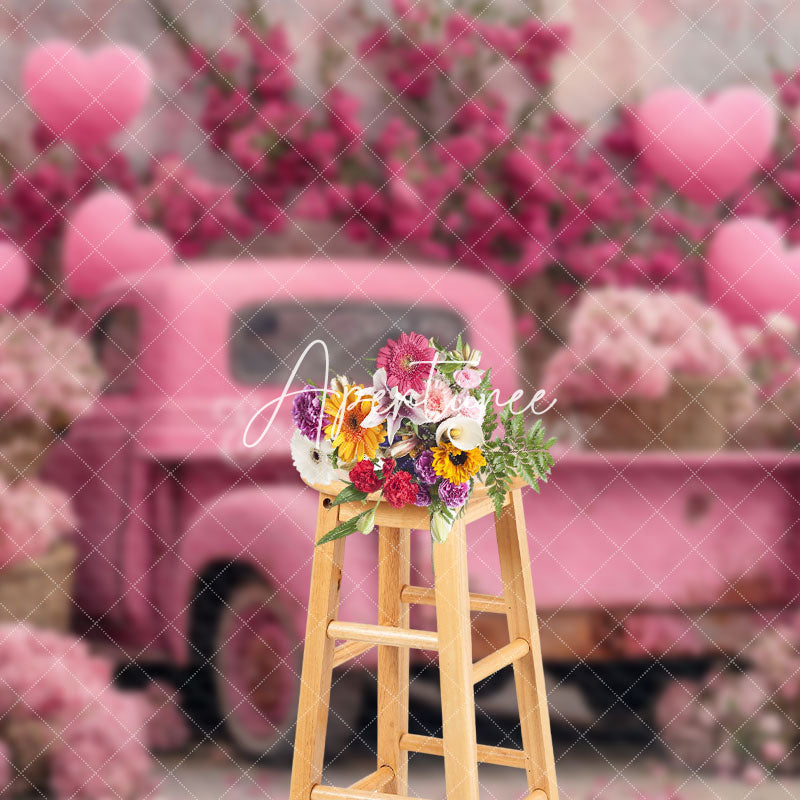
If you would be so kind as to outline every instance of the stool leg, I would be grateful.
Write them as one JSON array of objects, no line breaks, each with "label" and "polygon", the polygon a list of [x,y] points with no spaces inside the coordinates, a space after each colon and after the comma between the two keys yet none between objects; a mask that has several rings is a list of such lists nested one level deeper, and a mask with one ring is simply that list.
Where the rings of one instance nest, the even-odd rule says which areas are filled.
[{"label": "stool leg", "polygon": [[[328,624],[335,619],[338,609],[345,539],[341,538],[315,548],[314,552],[297,721],[289,800],[309,800],[313,787],[321,781],[333,666],[334,643],[327,635]],[[325,496],[321,494],[315,541],[338,524],[338,508],[327,509],[324,504]]]},{"label": "stool leg", "polygon": [[467,562],[466,530],[463,520],[457,520],[445,544],[433,544],[433,556],[439,655],[440,682],[442,701],[444,761],[447,800],[478,800],[479,793],[474,695],[472,679],[472,644]]},{"label": "stool leg", "polygon": [[538,626],[536,615],[528,545],[521,492],[517,490],[511,493],[511,502],[496,519],[496,530],[500,562],[508,620],[510,639],[523,638],[531,644],[528,655],[514,663],[514,670],[529,790],[544,790],[548,800],[557,800],[558,794]]},{"label": "stool leg", "polygon": [[[406,795],[408,776],[408,753],[399,749],[400,737],[408,732],[409,696],[409,649],[405,647],[378,646],[378,704],[377,767],[389,766],[396,775],[384,791],[391,794]],[[409,628],[409,606],[400,599],[402,588],[410,583],[410,530],[390,527],[381,527],[379,535],[378,625]]]}]

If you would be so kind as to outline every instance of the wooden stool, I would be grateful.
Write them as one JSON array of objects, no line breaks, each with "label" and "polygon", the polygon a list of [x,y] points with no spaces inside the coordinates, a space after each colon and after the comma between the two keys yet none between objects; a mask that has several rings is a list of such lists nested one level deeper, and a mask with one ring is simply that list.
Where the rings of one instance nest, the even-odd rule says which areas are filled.
[{"label": "wooden stool", "polygon": [[[382,501],[375,516],[379,531],[378,625],[337,621],[345,538],[318,546],[314,554],[290,794],[290,800],[389,800],[407,797],[409,751],[444,756],[447,800],[479,800],[478,763],[492,763],[525,769],[529,792],[525,800],[557,800],[558,793],[520,487],[516,483],[495,523],[505,597],[469,594],[465,524],[495,512],[483,488],[476,486],[465,514],[457,521],[446,543],[433,545],[435,590],[410,585],[410,530],[428,528],[428,509],[409,507],[397,510]],[[346,789],[320,785],[333,669],[378,645],[378,699],[377,770]],[[473,685],[508,665],[513,663],[521,725],[523,750],[477,745]],[[438,650],[442,704],[443,739],[408,734],[409,649]],[[473,664],[470,610],[507,614],[510,643]],[[339,487],[321,487],[316,539],[365,509],[360,502],[331,506]],[[436,605],[437,632],[409,629],[409,604]]]}]

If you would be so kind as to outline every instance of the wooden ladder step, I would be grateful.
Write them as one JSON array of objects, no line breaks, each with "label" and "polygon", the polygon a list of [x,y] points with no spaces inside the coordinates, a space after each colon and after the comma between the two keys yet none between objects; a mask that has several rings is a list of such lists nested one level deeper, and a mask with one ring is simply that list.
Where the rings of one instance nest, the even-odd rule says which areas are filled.
[{"label": "wooden ladder step", "polygon": [[[516,749],[477,744],[477,762],[522,769],[526,768],[526,756],[524,751]],[[400,739],[400,746],[404,751],[440,756],[444,756],[444,746],[442,738],[425,736],[414,734],[403,734]],[[531,800],[541,800],[535,797]]]},{"label": "wooden ladder step", "polygon": [[375,645],[370,643],[350,641],[336,647],[334,651],[333,666],[334,669],[363,654],[370,651]]},{"label": "wooden ladder step", "polygon": [[436,632],[370,624],[346,622],[342,621],[333,621],[328,625],[327,634],[329,639],[362,642],[377,645],[404,647],[426,650],[438,650],[438,637]]},{"label": "wooden ladder step", "polygon": [[530,651],[530,645],[525,639],[518,638],[504,646],[473,664],[473,672],[472,679],[474,684],[494,674],[503,668],[526,656]]},{"label": "wooden ladder step", "polygon": [[[507,614],[507,609],[504,598],[486,594],[469,593],[470,607],[472,611],[488,613]],[[401,598],[403,602],[411,604],[435,606],[436,602],[434,589],[408,585],[401,590]]]},{"label": "wooden ladder step", "polygon": [[395,776],[394,770],[387,765],[383,765],[378,769],[350,786],[348,790],[377,791],[383,791],[389,783]]},{"label": "wooden ladder step", "polygon": [[403,795],[381,793],[367,790],[356,790],[349,788],[339,788],[320,785],[316,785],[311,792],[311,800],[422,800],[422,798],[416,798]]}]

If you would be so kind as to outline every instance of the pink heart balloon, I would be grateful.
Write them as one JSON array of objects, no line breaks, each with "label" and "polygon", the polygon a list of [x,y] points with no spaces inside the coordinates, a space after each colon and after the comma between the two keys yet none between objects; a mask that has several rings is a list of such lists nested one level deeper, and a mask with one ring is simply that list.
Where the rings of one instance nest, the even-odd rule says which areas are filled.
[{"label": "pink heart balloon", "polygon": [[800,321],[800,248],[788,248],[779,229],[768,221],[758,218],[742,218],[723,223],[712,237],[708,250],[707,283],[711,302],[724,310],[737,322],[763,322],[764,315],[778,311],[787,311]]},{"label": "pink heart balloon", "polygon": [[23,84],[27,99],[33,110],[54,135],[76,145],[92,145],[104,142],[115,133],[124,128],[140,113],[148,98],[151,82],[149,66],[140,52],[124,46],[107,46],[91,54],[82,53],[73,43],[63,40],[51,40],[31,51],[25,62],[23,70]]},{"label": "pink heart balloon", "polygon": [[160,235],[143,227],[137,219],[130,203],[125,197],[110,191],[105,191],[93,195],[78,207],[72,216],[65,236],[63,256],[64,276],[68,291],[75,296],[86,297],[93,296],[110,282],[121,277],[143,272],[173,262],[171,245]]},{"label": "pink heart balloon", "polygon": [[28,285],[30,276],[29,263],[18,247],[9,241],[0,242],[0,306],[8,307],[18,300]]},{"label": "pink heart balloon", "polygon": [[655,92],[639,107],[636,129],[636,138],[646,164],[660,177],[687,197],[703,202],[723,200],[742,187],[762,165],[769,154],[777,133],[777,111],[765,95],[755,89],[740,87],[724,91],[706,100],[680,88],[668,88]]}]

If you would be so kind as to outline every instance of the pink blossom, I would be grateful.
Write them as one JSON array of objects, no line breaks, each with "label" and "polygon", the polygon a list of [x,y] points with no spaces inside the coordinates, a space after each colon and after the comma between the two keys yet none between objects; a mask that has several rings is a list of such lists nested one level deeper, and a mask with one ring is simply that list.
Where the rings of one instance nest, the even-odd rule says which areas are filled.
[{"label": "pink blossom", "polygon": [[485,401],[480,400],[466,392],[458,395],[455,399],[453,404],[456,412],[462,416],[475,420],[480,423],[482,423],[486,413],[486,406]]},{"label": "pink blossom", "polygon": [[431,422],[438,422],[453,413],[453,394],[448,383],[436,375],[427,382],[422,399],[422,408],[427,419]]},{"label": "pink blossom", "polygon": [[456,371],[453,376],[455,381],[458,386],[464,389],[473,389],[478,387],[483,379],[484,371],[472,368],[464,368]]}]

